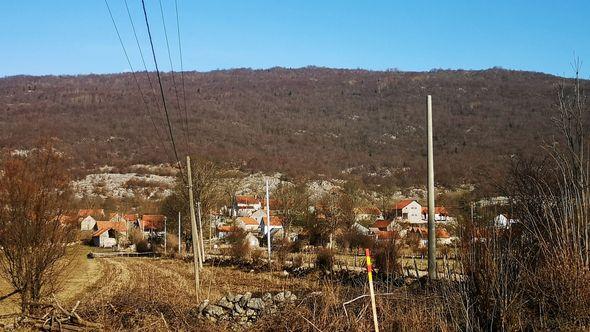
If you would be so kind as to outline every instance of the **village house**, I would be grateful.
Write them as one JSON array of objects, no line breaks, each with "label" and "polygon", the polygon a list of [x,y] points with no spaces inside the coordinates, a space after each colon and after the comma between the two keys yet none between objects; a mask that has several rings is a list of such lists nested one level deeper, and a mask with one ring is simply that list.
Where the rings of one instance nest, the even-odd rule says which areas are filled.
[{"label": "village house", "polygon": [[97,221],[91,216],[89,215],[82,219],[80,223],[80,230],[83,231],[88,231],[93,230],[95,226]]},{"label": "village house", "polygon": [[262,208],[262,204],[260,200],[255,196],[240,195],[236,195],[233,204],[231,216],[251,216],[252,213]]},{"label": "village house", "polygon": [[154,233],[160,233],[164,231],[164,225],[166,221],[166,217],[163,215],[153,215],[147,214],[142,216],[142,217],[139,221],[139,226],[141,230],[145,233],[153,234]]},{"label": "village house", "polygon": [[391,230],[393,231],[378,231],[375,233],[375,240],[378,241],[382,242],[391,241],[398,241],[400,238],[398,232]]},{"label": "village house", "polygon": [[422,207],[417,200],[413,199],[405,199],[395,204],[391,213],[394,218],[401,221],[405,222],[414,223],[423,223],[422,218]]},{"label": "village house", "polygon": [[[436,207],[435,208],[435,216],[434,220],[437,222],[443,222],[441,223],[450,222],[452,218],[449,217],[449,214],[447,210],[444,206],[438,206]],[[428,207],[422,207],[422,220],[426,222],[428,221]]]},{"label": "village house", "polygon": [[91,216],[98,219],[103,219],[106,217],[104,209],[80,209],[78,212],[78,216],[79,220],[81,220],[89,216]]},{"label": "village house", "polygon": [[236,226],[248,232],[256,232],[259,230],[260,222],[255,219],[251,217],[238,217],[236,220]]},{"label": "village house", "polygon": [[[428,244],[428,229],[425,227],[410,227],[407,231],[405,236],[407,237],[416,236],[419,240],[419,247],[426,247]],[[436,228],[436,239],[437,244],[446,245],[450,245],[455,238],[451,237],[447,230],[443,228]]]},{"label": "village house", "polygon": [[93,241],[93,245],[97,247],[113,247],[121,243],[126,241],[127,237],[127,233],[128,229],[126,223],[122,222],[102,221],[96,221],[96,222],[93,228],[93,232],[92,237]]},{"label": "village house", "polygon": [[493,222],[493,226],[499,228],[508,228],[514,224],[518,222],[518,220],[516,219],[511,218],[508,214],[499,214],[494,218]]},{"label": "village house", "polygon": [[394,226],[396,226],[394,221],[384,220],[376,220],[369,228],[369,230],[374,234],[378,233],[379,232],[389,231],[393,230]]},{"label": "village house", "polygon": [[222,225],[220,225],[216,227],[217,238],[222,239],[223,239],[229,236],[238,229],[234,226]]},{"label": "village house", "polygon": [[[260,209],[251,214],[251,216],[250,217],[256,220],[259,225],[262,220],[264,216],[265,217],[267,214],[267,213],[266,209]],[[276,214],[276,212],[272,210],[270,212],[271,216],[275,216]]]},{"label": "village house", "polygon": [[370,229],[362,225],[357,222],[356,222],[352,225],[352,229],[363,235],[368,235],[371,233]]},{"label": "village house", "polygon": [[271,215],[271,218],[270,227],[266,216],[263,217],[260,223],[260,233],[264,239],[265,238],[267,237],[267,231],[270,230],[270,233],[271,237],[272,237],[278,234],[280,237],[283,233],[283,229],[282,220],[280,217]]},{"label": "village house", "polygon": [[380,209],[376,207],[372,206],[366,206],[364,207],[356,208],[354,209],[355,217],[355,221],[358,222],[372,222],[376,220],[383,219],[383,215]]}]

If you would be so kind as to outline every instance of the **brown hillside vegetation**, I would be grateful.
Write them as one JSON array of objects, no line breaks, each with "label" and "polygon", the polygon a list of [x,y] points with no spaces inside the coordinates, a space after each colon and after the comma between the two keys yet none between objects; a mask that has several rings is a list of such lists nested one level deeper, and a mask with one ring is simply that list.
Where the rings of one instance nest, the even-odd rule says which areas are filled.
[{"label": "brown hillside vegetation", "polygon": [[[425,160],[424,112],[426,94],[432,94],[434,99],[435,141],[438,180],[441,184],[452,185],[500,172],[511,154],[527,154],[553,133],[550,125],[551,106],[554,102],[555,86],[561,79],[550,75],[495,69],[480,71],[383,72],[359,70],[341,70],[310,67],[301,69],[227,70],[204,73],[192,72],[184,74],[188,120],[186,125],[181,86],[176,87],[181,98],[177,99],[170,74],[164,76],[167,101],[179,151],[183,155],[189,150],[217,161],[231,163],[247,170],[276,170],[291,173],[338,175],[347,168],[371,181],[391,181],[398,185],[422,183]],[[156,109],[157,96],[151,90],[145,73],[136,74],[149,108],[144,103],[131,73],[108,75],[56,76],[33,77],[19,76],[0,79],[0,145],[9,148],[28,148],[41,137],[56,137],[67,151],[85,167],[108,164],[118,166],[140,163],[158,163],[172,160],[162,108]],[[163,141],[168,151],[162,151]]]}]

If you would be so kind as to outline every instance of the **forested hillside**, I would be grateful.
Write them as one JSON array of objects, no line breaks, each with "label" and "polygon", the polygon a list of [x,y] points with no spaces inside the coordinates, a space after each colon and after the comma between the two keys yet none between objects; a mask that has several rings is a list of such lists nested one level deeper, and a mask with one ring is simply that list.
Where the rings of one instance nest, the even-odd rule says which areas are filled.
[{"label": "forested hillside", "polygon": [[[424,182],[425,156],[425,103],[427,94],[433,94],[437,182],[452,185],[475,180],[478,175],[495,176],[505,167],[511,154],[529,154],[554,132],[550,120],[556,85],[562,78],[543,74],[495,69],[480,71],[385,72],[315,68],[301,69],[227,70],[204,73],[192,72],[174,75],[166,74],[163,78],[167,103],[177,146],[181,160],[187,151],[249,170],[280,171],[293,175],[310,175],[343,176],[343,172],[363,176],[366,181],[392,181],[401,186]],[[0,79],[0,145],[5,148],[27,148],[43,137],[55,137],[81,167],[87,168],[103,165],[122,166],[137,163],[159,163],[173,160],[158,89],[153,91],[145,73],[137,73],[139,90],[131,73],[108,75],[58,76],[35,77],[19,76]],[[150,80],[155,89],[156,75],[150,72]]]}]

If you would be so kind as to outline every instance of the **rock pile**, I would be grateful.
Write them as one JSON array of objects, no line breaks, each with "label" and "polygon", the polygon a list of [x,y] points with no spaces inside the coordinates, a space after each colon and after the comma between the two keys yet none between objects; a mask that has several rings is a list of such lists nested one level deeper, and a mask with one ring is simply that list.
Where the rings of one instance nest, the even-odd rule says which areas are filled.
[{"label": "rock pile", "polygon": [[237,324],[249,326],[261,316],[267,314],[273,314],[278,312],[280,308],[297,300],[297,296],[289,291],[284,291],[275,294],[267,293],[263,294],[262,297],[253,297],[252,293],[248,292],[241,294],[235,295],[230,292],[216,303],[211,303],[207,300],[201,303],[198,309],[199,315],[214,322],[221,321],[232,321]]}]

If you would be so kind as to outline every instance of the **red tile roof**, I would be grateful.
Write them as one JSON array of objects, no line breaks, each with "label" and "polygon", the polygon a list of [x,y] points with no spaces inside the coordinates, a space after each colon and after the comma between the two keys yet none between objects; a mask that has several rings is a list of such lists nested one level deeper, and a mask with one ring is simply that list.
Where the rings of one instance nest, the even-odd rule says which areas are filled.
[{"label": "red tile roof", "polygon": [[93,237],[98,236],[99,236],[109,230],[111,228],[100,228],[100,229],[93,233],[92,235]]},{"label": "red tile roof", "polygon": [[395,239],[399,237],[397,232],[393,231],[381,231],[376,234],[377,236],[377,240],[384,240]]},{"label": "red tile roof", "polygon": [[[448,212],[444,206],[438,206],[436,207],[435,208],[435,214],[444,215],[448,215]],[[422,214],[427,214],[428,212],[428,207],[422,207]]]},{"label": "red tile roof", "polygon": [[[408,230],[411,232],[417,233],[424,237],[428,236],[428,229],[424,227],[412,227]],[[436,237],[439,238],[450,238],[450,235],[446,229],[442,228],[437,228],[436,231]]]},{"label": "red tile roof", "polygon": [[237,220],[238,222],[242,222],[246,225],[259,225],[259,224],[254,218],[248,217],[238,217]]},{"label": "red tile roof", "polygon": [[401,201],[396,204],[395,204],[394,208],[395,210],[399,210],[404,208],[411,203],[417,200],[413,199],[406,199]]},{"label": "red tile roof", "polygon": [[89,216],[105,216],[105,214],[104,209],[80,209],[78,212],[78,216],[79,218],[83,218]]},{"label": "red tile roof", "polygon": [[238,204],[242,204],[251,205],[260,203],[260,202],[256,197],[252,196],[241,195],[237,195],[236,198],[237,205]]},{"label": "red tile roof", "polygon": [[123,217],[126,220],[131,222],[135,221],[139,219],[139,215],[137,214],[124,214]]},{"label": "red tile roof", "polygon": [[160,231],[164,229],[164,222],[166,217],[163,215],[143,215],[141,220],[140,223],[144,230],[155,230]]},{"label": "red tile roof", "polygon": [[127,231],[127,225],[123,222],[103,221],[97,221],[96,224],[96,228],[97,226],[98,230],[103,229],[113,229],[117,231],[122,233],[126,233]]},{"label": "red tile roof", "polygon": [[[271,214],[271,226],[282,226],[282,218],[277,216],[272,216]],[[264,224],[264,225],[268,225],[267,219],[266,215],[264,215],[262,220]]]},{"label": "red tile roof", "polygon": [[218,226],[217,229],[220,232],[233,232],[237,229],[233,226]]},{"label": "red tile roof", "polygon": [[384,220],[378,220],[370,227],[372,228],[385,229],[388,227],[391,222],[392,221]]}]

